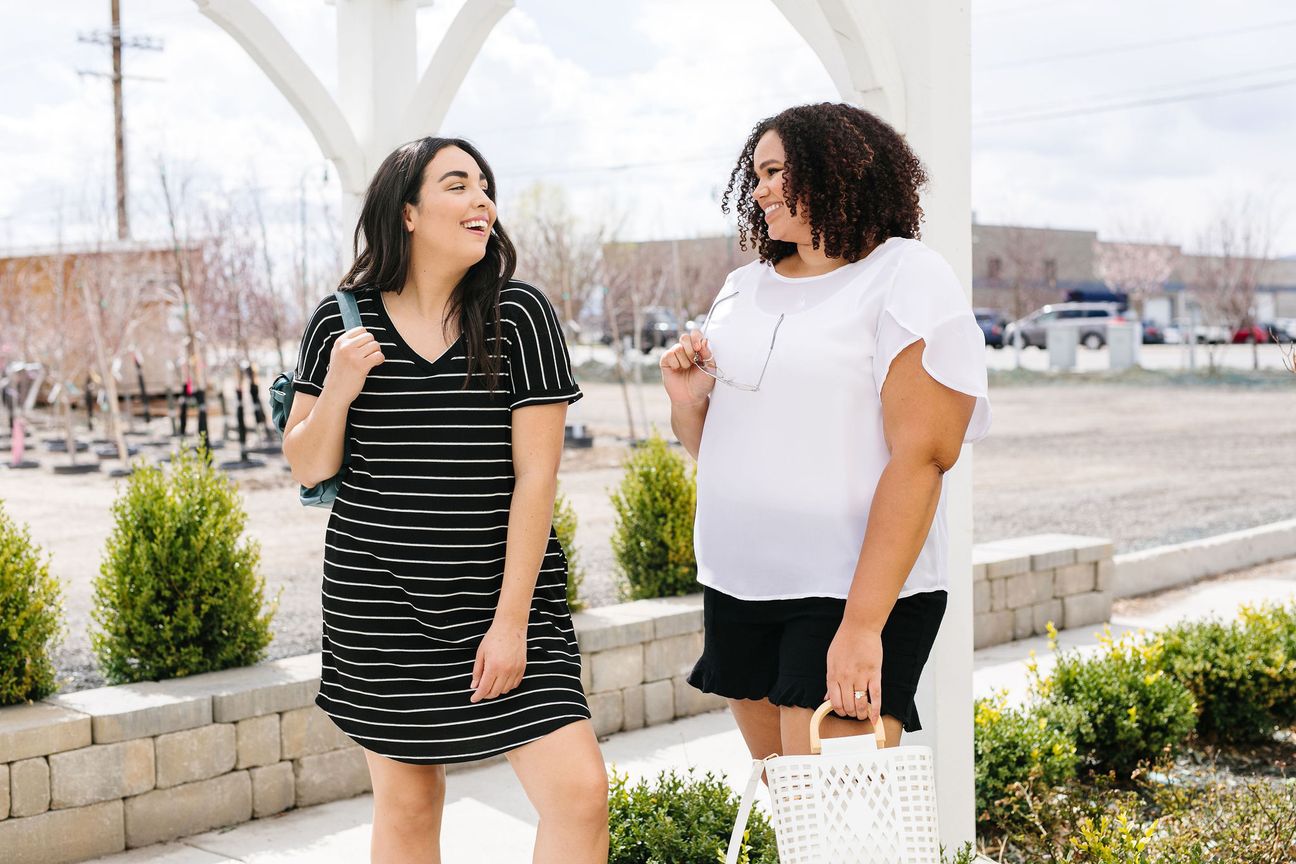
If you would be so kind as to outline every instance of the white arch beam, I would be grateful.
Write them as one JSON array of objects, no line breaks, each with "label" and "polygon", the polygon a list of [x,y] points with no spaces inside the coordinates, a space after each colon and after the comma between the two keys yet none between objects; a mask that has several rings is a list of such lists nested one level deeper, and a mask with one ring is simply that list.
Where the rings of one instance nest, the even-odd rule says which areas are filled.
[{"label": "white arch beam", "polygon": [[905,77],[893,45],[886,12],[879,0],[773,0],[776,6],[812,49],[826,69],[843,99],[881,116],[903,134],[907,127],[907,111]]},{"label": "white arch beam", "polygon": [[410,140],[439,130],[454,97],[487,38],[495,26],[514,5],[513,0],[467,0],[454,19],[430,60],[404,113],[401,140]]},{"label": "white arch beam", "polygon": [[362,189],[367,180],[361,150],[349,124],[329,92],[269,19],[249,0],[195,0],[200,11],[234,38],[275,85],[301,117],[314,136],[325,156],[336,165],[344,189]]}]

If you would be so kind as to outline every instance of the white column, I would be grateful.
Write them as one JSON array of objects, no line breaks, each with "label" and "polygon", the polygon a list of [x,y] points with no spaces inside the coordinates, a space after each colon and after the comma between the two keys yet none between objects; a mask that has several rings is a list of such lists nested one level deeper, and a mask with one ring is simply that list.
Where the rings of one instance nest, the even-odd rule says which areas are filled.
[{"label": "white column", "polygon": [[[953,4],[935,0],[887,3],[887,28],[903,71],[907,95],[907,138],[927,168],[932,181],[922,201],[925,216],[923,240],[944,255],[971,296],[970,105],[970,21],[968,4]],[[942,841],[950,850],[975,838],[975,809],[973,759],[973,618],[971,564],[972,532],[972,448],[966,446],[957,466],[946,477],[950,579],[949,606],[920,688],[918,706],[928,728],[911,739],[932,745],[935,752]]]}]

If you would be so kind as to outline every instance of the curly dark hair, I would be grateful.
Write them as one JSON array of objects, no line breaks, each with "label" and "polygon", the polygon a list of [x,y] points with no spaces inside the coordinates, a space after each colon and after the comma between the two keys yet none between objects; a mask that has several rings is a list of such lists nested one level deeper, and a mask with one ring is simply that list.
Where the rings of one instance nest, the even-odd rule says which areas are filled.
[{"label": "curly dark hair", "polygon": [[821,103],[792,107],[755,125],[731,174],[721,205],[727,215],[732,202],[737,211],[741,244],[746,249],[749,237],[761,260],[772,264],[795,252],[796,244],[770,239],[762,210],[751,196],[759,181],[752,164],[757,143],[767,131],[776,131],[785,149],[784,195],[789,215],[795,216],[802,206],[808,211],[813,247],[823,246],[826,255],[853,262],[890,237],[919,238],[922,215],[918,192],[929,179],[920,161],[897,131],[875,115],[846,103]]}]

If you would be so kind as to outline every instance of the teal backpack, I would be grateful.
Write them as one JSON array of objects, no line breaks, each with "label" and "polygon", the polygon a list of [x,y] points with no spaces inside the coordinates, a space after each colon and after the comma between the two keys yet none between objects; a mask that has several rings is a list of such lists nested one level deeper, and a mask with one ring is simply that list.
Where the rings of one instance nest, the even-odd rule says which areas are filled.
[{"label": "teal backpack", "polygon": [[[348,437],[345,432],[342,465],[336,475],[310,488],[302,486],[299,490],[299,501],[304,506],[320,506],[329,507],[336,498],[350,459]],[[294,394],[293,383],[294,375],[288,371],[279,375],[270,386],[269,393],[272,421],[282,436],[291,411]],[[361,326],[361,320],[354,293],[338,290],[335,294],[341,310],[344,331]]]}]

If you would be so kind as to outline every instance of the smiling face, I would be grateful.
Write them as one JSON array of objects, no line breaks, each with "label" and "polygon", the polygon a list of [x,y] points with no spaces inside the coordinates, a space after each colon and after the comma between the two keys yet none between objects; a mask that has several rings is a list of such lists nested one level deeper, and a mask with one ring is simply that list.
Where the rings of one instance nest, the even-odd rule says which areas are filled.
[{"label": "smiling face", "polygon": [[798,206],[795,217],[789,214],[784,196],[784,182],[786,174],[786,156],[783,143],[777,132],[771,129],[763,134],[757,143],[753,154],[752,169],[756,177],[756,185],[752,192],[753,199],[763,211],[769,237],[774,240],[808,245],[812,241],[808,214],[805,206]]},{"label": "smiling face", "polygon": [[404,227],[410,233],[413,247],[435,260],[451,262],[467,268],[483,259],[496,217],[495,204],[487,193],[489,182],[481,167],[471,155],[458,147],[448,146],[440,150],[424,168],[416,203],[404,204]]}]

